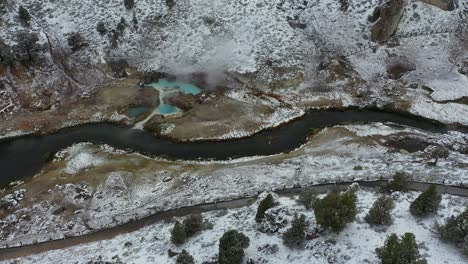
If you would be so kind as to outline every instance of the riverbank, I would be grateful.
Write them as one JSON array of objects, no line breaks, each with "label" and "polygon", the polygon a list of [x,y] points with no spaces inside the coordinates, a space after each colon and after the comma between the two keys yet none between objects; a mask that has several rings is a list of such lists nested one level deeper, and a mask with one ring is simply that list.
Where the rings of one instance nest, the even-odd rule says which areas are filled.
[{"label": "riverbank", "polygon": [[[466,135],[458,132],[439,134],[393,124],[374,123],[365,125],[343,125],[327,128],[315,133],[305,145],[288,153],[265,156],[235,159],[228,161],[191,161],[156,159],[127,151],[116,150],[110,147],[90,144],[78,144],[62,151],[33,178],[7,191],[7,195],[24,190],[20,200],[2,215],[2,244],[22,243],[27,244],[34,240],[40,241],[90,233],[100,229],[125,223],[150,212],[163,211],[191,201],[196,204],[201,200],[211,201],[285,186],[365,179],[371,180],[389,177],[399,170],[412,174],[413,180],[435,182],[457,185],[466,185],[468,181],[466,170],[468,163],[467,156],[461,152],[468,141]],[[426,144],[449,147],[449,158],[434,165],[426,151]],[[411,153],[392,143],[405,138],[423,139],[426,143],[422,144],[420,150]],[[39,225],[34,223],[48,223]]]}]

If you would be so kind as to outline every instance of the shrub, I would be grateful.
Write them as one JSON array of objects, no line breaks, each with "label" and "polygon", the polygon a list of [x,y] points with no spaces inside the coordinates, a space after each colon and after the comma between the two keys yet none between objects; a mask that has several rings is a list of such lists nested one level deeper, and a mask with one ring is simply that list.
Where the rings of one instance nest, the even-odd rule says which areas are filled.
[{"label": "shrub", "polygon": [[17,50],[19,53],[20,60],[25,61],[33,61],[37,54],[40,50],[41,48],[39,44],[37,43],[39,39],[37,34],[36,33],[32,33],[26,32],[21,31],[16,34],[16,39],[18,44],[17,46]]},{"label": "shrub", "polygon": [[18,12],[19,20],[20,18],[21,22],[25,24],[25,25],[29,25],[29,23],[31,19],[31,17],[27,9],[22,6],[20,6]]},{"label": "shrub", "polygon": [[468,206],[464,212],[457,216],[452,216],[447,219],[444,225],[436,225],[436,229],[438,232],[442,240],[447,241],[453,243],[458,247],[463,249],[463,253],[468,256],[468,238],[468,221]]},{"label": "shrub", "polygon": [[176,264],[194,264],[194,258],[184,249],[178,256],[176,260]]},{"label": "shrub", "polygon": [[84,39],[79,32],[74,32],[70,34],[67,39],[68,44],[73,52],[79,51],[82,48],[86,46],[87,46],[87,44]]},{"label": "shrub", "polygon": [[447,159],[449,156],[449,151],[446,147],[440,146],[436,146],[430,150],[429,155],[430,158],[434,159],[433,165],[434,164],[436,166],[439,159]]},{"label": "shrub", "polygon": [[415,216],[425,216],[430,213],[436,213],[438,209],[439,205],[441,201],[441,196],[442,195],[438,194],[436,185],[431,185],[427,190],[422,193],[411,203],[410,208],[410,212]]},{"label": "shrub", "polygon": [[341,231],[346,225],[348,223],[352,222],[355,218],[357,213],[356,202],[357,198],[354,192],[346,192],[340,193],[335,191],[330,193],[322,199],[317,199],[314,207],[314,211],[317,223],[325,228],[331,228],[332,231],[337,232]]},{"label": "shrub", "polygon": [[241,264],[245,254],[243,250],[249,246],[250,242],[249,238],[242,233],[235,230],[229,230],[221,237],[219,247],[219,253],[218,260],[219,264]]},{"label": "shrub", "polygon": [[299,197],[298,202],[303,205],[304,205],[307,210],[309,210],[313,208],[316,200],[317,200],[317,198],[315,192],[311,190],[305,190],[299,194]]},{"label": "shrub", "polygon": [[306,220],[305,215],[301,214],[299,218],[296,213],[293,220],[291,228],[288,229],[283,235],[283,242],[287,247],[294,248],[302,248],[304,243],[305,235],[305,231],[307,224],[308,224]]},{"label": "shrub", "polygon": [[134,0],[124,0],[124,5],[126,9],[132,9],[135,5],[135,4]]},{"label": "shrub", "polygon": [[121,19],[117,26],[117,31],[121,34],[123,33],[127,26],[127,22],[126,21],[122,16]]},{"label": "shrub", "polygon": [[166,0],[166,6],[170,9],[171,9],[176,5],[176,1],[174,0]]},{"label": "shrub", "polygon": [[184,226],[179,222],[177,221],[174,226],[171,235],[171,240],[174,244],[179,245],[183,244],[187,238]]},{"label": "shrub", "polygon": [[402,192],[407,191],[407,188],[410,177],[406,173],[402,172],[397,172],[393,177],[393,179],[388,183],[386,187],[386,191],[391,192],[396,191],[400,191]]},{"label": "shrub", "polygon": [[183,221],[183,225],[185,232],[187,238],[192,236],[203,229],[203,217],[199,214],[194,214],[196,215],[191,215]]},{"label": "shrub", "polygon": [[261,221],[264,217],[266,211],[271,208],[274,207],[275,203],[274,204],[273,196],[270,194],[268,194],[259,204],[256,215],[255,217],[256,221]]},{"label": "shrub", "polygon": [[389,225],[393,222],[392,221],[391,213],[395,206],[393,199],[389,197],[383,195],[378,198],[374,203],[372,207],[369,211],[365,218],[365,221],[371,225]]},{"label": "shrub", "polygon": [[427,263],[425,259],[420,256],[418,247],[416,243],[414,234],[410,233],[405,233],[401,239],[395,234],[391,234],[386,240],[384,246],[376,249],[377,256],[380,258],[382,264],[420,264]]},{"label": "shrub", "polygon": [[104,22],[101,21],[100,23],[99,21],[96,27],[97,32],[102,36],[103,34],[104,36],[107,31],[107,29]]}]

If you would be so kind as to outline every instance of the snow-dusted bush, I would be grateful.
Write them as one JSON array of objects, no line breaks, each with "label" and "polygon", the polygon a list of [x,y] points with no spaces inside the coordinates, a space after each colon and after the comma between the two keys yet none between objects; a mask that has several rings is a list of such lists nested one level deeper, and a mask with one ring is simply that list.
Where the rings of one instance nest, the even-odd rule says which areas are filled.
[{"label": "snow-dusted bush", "polygon": [[317,199],[316,194],[313,190],[305,190],[299,194],[299,197],[298,202],[303,205],[304,205],[307,210],[309,210],[313,208],[314,204]]},{"label": "snow-dusted bush", "polygon": [[235,230],[229,230],[223,234],[220,240],[219,247],[219,255],[218,260],[219,264],[242,264],[243,260],[245,254],[244,249],[248,247],[250,243],[250,239],[242,233]]},{"label": "snow-dusted bush", "polygon": [[31,19],[31,17],[27,9],[22,6],[20,6],[18,10],[18,15],[21,22],[26,25],[29,25],[29,23]]},{"label": "snow-dusted bush", "polygon": [[264,217],[266,211],[271,208],[275,206],[275,203],[272,194],[268,194],[259,204],[255,218],[256,221],[261,222]]},{"label": "snow-dusted bush", "polygon": [[258,227],[258,231],[265,233],[275,233],[277,232],[288,224],[288,220],[284,211],[281,207],[277,209],[271,209],[266,211],[263,220]]},{"label": "snow-dusted bush", "polygon": [[187,237],[188,238],[194,235],[203,229],[203,219],[202,215],[198,214],[194,214],[196,215],[191,215],[185,219],[184,218],[183,225],[184,229]]},{"label": "snow-dusted bush", "polygon": [[442,240],[447,241],[453,243],[462,249],[464,254],[468,256],[468,206],[464,212],[456,216],[451,216],[446,220],[445,224],[441,225],[437,224],[436,228]]},{"label": "snow-dusted bush", "polygon": [[178,256],[176,260],[176,264],[194,264],[194,258],[184,249]]},{"label": "snow-dusted bush", "polygon": [[72,32],[67,38],[68,45],[69,45],[72,52],[74,52],[78,51],[82,48],[88,45],[85,40],[81,35],[79,32]]},{"label": "snow-dusted bush", "polygon": [[447,159],[449,156],[449,151],[446,147],[440,146],[434,146],[436,147],[431,147],[427,149],[429,158],[434,159],[433,164],[436,165],[439,159]]},{"label": "snow-dusted bush", "polygon": [[344,192],[340,193],[336,191],[330,193],[322,199],[317,199],[314,207],[314,211],[316,219],[317,224],[318,224],[325,228],[330,228],[332,231],[337,232],[341,231],[345,227],[347,223],[354,221],[357,213],[356,202],[357,198],[354,192]]},{"label": "snow-dusted bush", "polygon": [[133,9],[135,5],[135,4],[134,0],[124,0],[124,5],[126,9]]},{"label": "snow-dusted bush", "polygon": [[382,195],[375,201],[372,207],[369,211],[365,218],[365,221],[371,225],[390,225],[392,222],[391,212],[396,207],[392,198],[384,195]]},{"label": "snow-dusted bush", "polygon": [[428,262],[420,255],[418,247],[415,238],[414,234],[410,233],[405,233],[401,239],[395,234],[391,234],[386,240],[384,246],[376,249],[376,252],[381,261],[382,264],[424,264]]},{"label": "snow-dusted bush", "polygon": [[102,36],[106,34],[104,33],[107,33],[107,29],[105,23],[101,21],[97,23],[96,29],[98,33]]},{"label": "snow-dusted bush", "polygon": [[174,244],[179,245],[183,244],[187,238],[184,226],[179,222],[177,221],[174,226],[171,235],[171,240]]},{"label": "snow-dusted bush", "polygon": [[176,245],[180,245],[184,243],[186,239],[191,237],[203,229],[203,217],[199,214],[195,214],[197,215],[191,215],[185,219],[184,219],[182,223],[178,222],[179,221],[176,222],[172,231],[171,241]]},{"label": "snow-dusted bush", "polygon": [[301,214],[299,218],[296,213],[292,222],[292,226],[283,234],[283,242],[285,246],[292,248],[302,248],[304,244],[305,234],[306,228],[308,224],[305,215]]},{"label": "snow-dusted bush", "polygon": [[427,190],[422,193],[411,203],[410,208],[410,212],[415,216],[425,216],[431,213],[436,213],[442,198],[440,194],[437,191],[437,185],[431,185]]},{"label": "snow-dusted bush", "polygon": [[393,177],[393,179],[389,182],[385,188],[386,191],[391,192],[398,191],[402,192],[403,191],[407,191],[407,186],[410,179],[409,175],[403,172],[397,172]]}]

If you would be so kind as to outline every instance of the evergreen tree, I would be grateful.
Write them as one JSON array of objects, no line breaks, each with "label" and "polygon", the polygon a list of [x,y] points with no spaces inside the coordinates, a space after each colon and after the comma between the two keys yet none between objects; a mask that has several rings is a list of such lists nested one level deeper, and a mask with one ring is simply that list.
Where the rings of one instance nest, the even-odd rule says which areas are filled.
[{"label": "evergreen tree", "polygon": [[122,34],[126,28],[127,26],[126,20],[122,17],[121,18],[121,19],[117,26],[117,31],[121,33],[119,34]]},{"label": "evergreen tree", "polygon": [[21,60],[29,62],[33,61],[37,54],[40,50],[40,45],[37,43],[39,39],[37,34],[36,33],[32,33],[21,31],[16,34],[17,45],[17,49]]},{"label": "evergreen tree", "polygon": [[166,6],[170,9],[172,9],[176,4],[176,0],[166,0]]},{"label": "evergreen tree", "polygon": [[442,240],[450,242],[463,249],[463,253],[468,256],[468,223],[468,206],[463,212],[457,216],[452,216],[447,219],[444,225],[436,225],[436,228]]},{"label": "evergreen tree", "polygon": [[184,243],[187,237],[186,234],[184,226],[179,222],[177,221],[174,226],[172,232],[171,241],[176,245],[180,245]]},{"label": "evergreen tree", "polygon": [[299,218],[296,213],[292,222],[292,226],[283,234],[283,244],[290,248],[302,248],[304,244],[305,235],[306,227],[308,224],[306,220],[305,215],[301,214]]},{"label": "evergreen tree", "polygon": [[365,218],[366,222],[370,224],[371,225],[389,225],[393,222],[392,221],[391,213],[395,206],[393,199],[389,197],[382,195],[375,201],[372,207],[369,211]]},{"label": "evergreen tree", "polygon": [[105,35],[106,31],[107,33],[107,29],[104,22],[100,21],[101,22],[98,22],[96,29],[98,33],[102,36]]},{"label": "evergreen tree", "polygon": [[436,213],[438,209],[439,205],[441,201],[441,196],[442,195],[438,194],[436,185],[431,185],[428,189],[419,195],[413,203],[411,203],[410,208],[410,212],[415,216],[425,216],[431,213]]},{"label": "evergreen tree", "polygon": [[436,165],[439,159],[447,159],[449,156],[449,150],[446,148],[442,146],[438,146],[433,148],[432,148],[429,154],[429,157],[433,159],[435,159],[434,160],[433,164]]},{"label": "evergreen tree", "polygon": [[241,264],[245,254],[243,250],[249,246],[250,242],[249,238],[244,235],[236,230],[230,230],[225,232],[221,239],[220,239],[218,260],[219,264]]},{"label": "evergreen tree", "polygon": [[315,192],[311,190],[305,190],[299,194],[299,197],[298,202],[303,205],[304,205],[307,210],[308,210],[312,209],[317,199]]},{"label": "evergreen tree", "polygon": [[397,191],[402,192],[407,191],[407,188],[410,177],[405,173],[403,172],[397,172],[393,177],[392,181],[390,181],[386,187],[386,191],[391,192]]},{"label": "evergreen tree", "polygon": [[28,25],[31,19],[31,17],[27,9],[22,6],[20,6],[18,12],[19,18],[23,24]]},{"label": "evergreen tree", "polygon": [[203,226],[203,217],[199,214],[194,214],[196,215],[191,215],[183,221],[183,225],[185,232],[187,238],[192,236],[198,232],[202,230]]},{"label": "evergreen tree", "polygon": [[194,264],[194,258],[184,249],[178,256],[176,260],[176,264]]},{"label": "evergreen tree", "polygon": [[414,234],[410,233],[405,233],[401,239],[395,234],[391,234],[386,240],[384,246],[381,248],[377,248],[376,252],[381,261],[382,264],[424,264],[428,262],[419,254],[419,250],[416,242]]},{"label": "evergreen tree", "polygon": [[126,9],[133,9],[135,5],[135,4],[134,0],[124,0],[124,5]]},{"label": "evergreen tree", "polygon": [[258,207],[257,212],[255,217],[256,221],[262,221],[263,218],[266,211],[271,208],[275,206],[273,198],[274,197],[270,194],[268,194],[260,203]]},{"label": "evergreen tree", "polygon": [[314,207],[314,211],[317,223],[325,228],[331,228],[332,231],[337,232],[341,231],[345,227],[347,223],[354,221],[357,213],[356,203],[357,197],[353,192],[346,192],[340,193],[335,191],[330,193],[322,199],[317,199]]},{"label": "evergreen tree", "polygon": [[79,32],[73,32],[68,36],[67,41],[69,46],[73,53],[74,52],[79,51],[79,50],[88,45],[85,41],[85,40],[81,35]]}]

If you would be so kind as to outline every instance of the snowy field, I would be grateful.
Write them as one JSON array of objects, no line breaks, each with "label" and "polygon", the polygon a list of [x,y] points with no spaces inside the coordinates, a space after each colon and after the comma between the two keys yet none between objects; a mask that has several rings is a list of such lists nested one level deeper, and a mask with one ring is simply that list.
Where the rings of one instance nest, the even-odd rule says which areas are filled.
[{"label": "snowy field", "polygon": [[[296,184],[306,184],[326,182],[389,178],[397,171],[406,171],[415,180],[459,185],[468,183],[468,155],[460,153],[466,147],[468,140],[466,135],[456,132],[445,134],[432,134],[410,128],[404,128],[377,123],[368,125],[353,125],[328,128],[313,137],[307,144],[292,152],[265,157],[252,157],[228,161],[210,162],[167,161],[122,151],[117,151],[107,146],[97,146],[90,144],[78,144],[59,153],[54,162],[34,178],[13,190],[26,189],[19,202],[10,196],[3,198],[15,204],[12,213],[2,219],[1,245],[22,243],[29,244],[36,240],[41,241],[92,232],[89,228],[97,229],[117,225],[139,216],[144,216],[152,212],[176,208],[182,204],[195,203],[245,195]],[[424,139],[451,149],[448,159],[439,161],[435,167],[424,151],[412,153],[385,146],[385,142],[403,135]],[[25,221],[24,215],[29,215],[29,220]]]},{"label": "snowy field", "polygon": [[[173,222],[182,218],[173,219],[173,221],[154,224],[132,233],[120,235],[110,240],[87,244],[18,259],[22,263],[86,263],[97,260],[108,261],[112,263],[151,263],[166,264],[175,263],[175,257],[168,257],[168,250],[179,252],[184,249],[194,256],[196,263],[215,260],[218,251],[219,239],[226,230],[236,229],[247,235],[250,239],[250,245],[246,250],[246,259],[252,258],[256,263],[282,264],[287,263],[295,264],[318,263],[374,263],[379,262],[375,253],[375,248],[383,246],[384,240],[389,234],[394,233],[401,235],[406,232],[414,233],[422,255],[426,257],[428,263],[466,264],[466,259],[456,247],[440,241],[433,228],[435,222],[443,222],[447,217],[461,213],[468,204],[468,199],[444,195],[437,215],[420,219],[416,218],[409,213],[409,205],[417,196],[418,192],[402,193],[396,193],[392,195],[396,202],[396,207],[392,214],[394,221],[392,225],[384,229],[370,227],[363,219],[379,194],[373,191],[365,190],[357,191],[359,213],[356,220],[350,224],[340,234],[334,234],[327,231],[321,232],[318,238],[306,241],[304,249],[291,250],[282,245],[281,234],[291,225],[282,228],[276,233],[268,234],[257,231],[258,225],[254,220],[258,204],[238,209],[208,212],[203,214],[204,219],[213,225],[209,230],[205,230],[191,238],[179,247],[173,245],[170,241]],[[304,207],[296,203],[294,198],[279,197],[280,205],[270,210],[280,210],[281,214],[290,222],[295,212],[306,214],[310,229],[316,227],[313,211],[306,211]],[[277,251],[271,249],[277,246]]]}]

